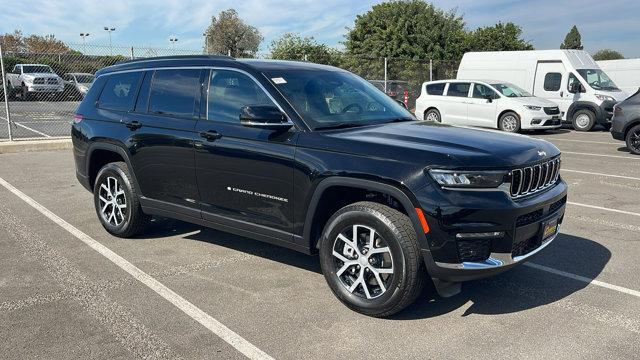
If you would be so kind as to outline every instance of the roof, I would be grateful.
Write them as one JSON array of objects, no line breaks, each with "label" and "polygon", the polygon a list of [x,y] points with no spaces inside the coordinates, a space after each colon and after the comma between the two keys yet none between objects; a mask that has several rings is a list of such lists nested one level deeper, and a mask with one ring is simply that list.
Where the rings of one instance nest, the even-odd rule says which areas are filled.
[{"label": "roof", "polygon": [[281,60],[250,59],[238,59],[239,62],[249,65],[260,71],[294,70],[324,70],[343,71],[343,70],[332,66],[313,63],[312,62]]}]

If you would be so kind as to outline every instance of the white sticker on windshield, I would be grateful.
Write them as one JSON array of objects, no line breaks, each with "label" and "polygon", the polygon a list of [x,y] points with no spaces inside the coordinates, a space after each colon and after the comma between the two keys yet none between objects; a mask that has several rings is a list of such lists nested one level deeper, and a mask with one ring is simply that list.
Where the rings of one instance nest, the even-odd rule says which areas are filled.
[{"label": "white sticker on windshield", "polygon": [[285,78],[280,77],[278,77],[270,79],[276,84],[284,84],[288,82],[284,79]]}]

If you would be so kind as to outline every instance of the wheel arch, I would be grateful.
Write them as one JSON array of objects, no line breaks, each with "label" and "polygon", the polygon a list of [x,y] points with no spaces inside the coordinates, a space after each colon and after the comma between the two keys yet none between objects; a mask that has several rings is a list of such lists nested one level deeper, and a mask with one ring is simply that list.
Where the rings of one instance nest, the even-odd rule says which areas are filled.
[{"label": "wheel arch", "polygon": [[640,125],[640,117],[628,122],[625,126],[623,133],[624,133],[625,140],[630,130],[637,125]]},{"label": "wheel arch", "polygon": [[130,171],[130,174],[134,182],[137,189],[140,189],[137,179],[135,174],[127,151],[121,146],[110,143],[97,142],[91,144],[87,152],[87,156],[85,172],[89,180],[89,185],[92,191],[94,186],[97,174],[103,166],[109,163],[119,161],[124,161],[127,165]]},{"label": "wheel arch", "polygon": [[[412,200],[406,191],[401,188],[401,185],[350,177],[335,176],[327,178],[321,181],[316,187],[308,205],[303,231],[303,238],[309,249],[313,251],[318,248],[320,244],[322,231],[333,211],[326,211],[321,205],[326,201],[331,200],[332,192],[337,190],[340,192],[346,190],[358,191],[367,194],[380,194],[385,195],[398,202],[401,211],[405,213],[410,219],[415,230],[419,244],[423,248],[428,248],[425,235],[422,229],[420,221],[416,212],[417,204],[416,199]],[[338,208],[340,208],[354,202],[365,200],[372,201],[366,197],[351,201],[341,202]]]},{"label": "wheel arch", "polygon": [[593,112],[595,117],[596,123],[598,122],[599,112],[600,107],[593,102],[585,101],[579,101],[572,103],[569,107],[567,111],[566,118],[567,121],[573,121],[573,117],[576,112],[584,109],[589,110]]}]

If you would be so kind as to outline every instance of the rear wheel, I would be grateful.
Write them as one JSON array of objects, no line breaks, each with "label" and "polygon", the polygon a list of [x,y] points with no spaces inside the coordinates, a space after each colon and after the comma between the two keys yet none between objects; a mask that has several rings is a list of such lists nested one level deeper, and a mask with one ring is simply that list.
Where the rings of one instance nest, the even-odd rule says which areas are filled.
[{"label": "rear wheel", "polygon": [[632,128],[629,131],[626,136],[626,144],[631,153],[638,155],[640,155],[640,125],[637,125]]},{"label": "rear wheel", "polygon": [[377,317],[389,316],[405,308],[415,300],[423,288],[426,275],[423,267],[415,232],[410,220],[406,215],[381,204],[369,202],[358,202],[342,208],[330,218],[323,232],[320,249],[320,260],[324,276],[331,289],[338,299],[351,309],[364,314]]},{"label": "rear wheel", "polygon": [[113,235],[120,237],[130,237],[142,232],[151,219],[150,216],[143,213],[139,202],[138,194],[128,170],[126,163],[122,162],[114,162],[106,165],[99,171],[97,177],[94,187],[94,199],[95,209],[101,223],[106,230]]},{"label": "rear wheel", "polygon": [[499,128],[503,131],[507,132],[516,133],[520,130],[521,126],[520,119],[518,115],[513,112],[507,112],[500,117],[499,122]]},{"label": "rear wheel", "polygon": [[424,115],[424,120],[429,121],[437,122],[441,122],[441,116],[438,110],[434,108],[427,110]]},{"label": "rear wheel", "polygon": [[574,113],[572,121],[574,129],[578,131],[582,131],[585,132],[589,131],[594,127],[595,123],[595,114],[590,110],[584,109],[580,109]]}]

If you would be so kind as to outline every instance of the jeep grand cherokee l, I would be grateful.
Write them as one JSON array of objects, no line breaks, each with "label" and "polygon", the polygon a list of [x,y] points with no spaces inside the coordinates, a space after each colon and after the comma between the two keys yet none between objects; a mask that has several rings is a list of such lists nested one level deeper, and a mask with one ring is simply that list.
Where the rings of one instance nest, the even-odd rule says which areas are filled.
[{"label": "jeep grand cherokee l", "polygon": [[142,232],[153,215],[175,218],[279,245],[310,254],[318,253],[323,273],[334,294],[351,309],[373,316],[388,316],[406,307],[416,299],[426,281],[431,280],[442,297],[458,293],[461,282],[496,274],[518,264],[547,246],[556,237],[564,214],[567,186],[559,175],[560,151],[548,142],[521,136],[417,121],[407,110],[363,79],[339,68],[299,62],[255,60],[236,60],[228,57],[192,56],[129,61],[98,71],[95,81],[76,113],[72,131],[77,178],[93,195],[98,218],[108,233],[127,238]]}]

